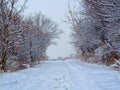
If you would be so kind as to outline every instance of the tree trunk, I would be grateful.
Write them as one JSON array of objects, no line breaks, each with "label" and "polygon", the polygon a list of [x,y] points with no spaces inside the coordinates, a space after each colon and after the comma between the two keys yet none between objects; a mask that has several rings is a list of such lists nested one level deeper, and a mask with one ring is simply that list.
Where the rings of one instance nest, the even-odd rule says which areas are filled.
[{"label": "tree trunk", "polygon": [[2,52],[2,58],[1,56],[2,61],[2,65],[1,69],[5,72],[6,72],[6,51],[4,49]]}]

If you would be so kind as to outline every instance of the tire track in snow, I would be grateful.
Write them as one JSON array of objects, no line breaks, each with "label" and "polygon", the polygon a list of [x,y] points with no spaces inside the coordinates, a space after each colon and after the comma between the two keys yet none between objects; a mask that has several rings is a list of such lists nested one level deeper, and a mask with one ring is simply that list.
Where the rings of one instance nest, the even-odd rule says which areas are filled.
[{"label": "tire track in snow", "polygon": [[82,76],[85,75],[84,72],[80,73],[80,70],[76,68],[77,66],[78,65],[73,66],[75,65],[70,63],[72,61],[68,62],[67,60],[66,64],[69,70],[71,78],[73,82],[73,83],[72,87],[73,85],[72,89],[73,88],[72,90],[90,90],[88,86],[87,88],[87,83],[85,79],[84,81],[85,77],[86,76]]},{"label": "tire track in snow", "polygon": [[[120,78],[116,77],[119,75],[120,75],[120,74],[116,75],[118,74],[114,71],[107,68],[103,68],[103,67],[97,65],[91,64],[80,62],[79,61],[76,65],[76,62],[67,62],[68,66],[69,66],[71,71],[73,71],[74,69],[74,74],[72,74],[70,75],[73,75],[73,79],[75,79],[75,81],[76,81],[75,77],[76,78],[74,75],[75,74],[75,68],[77,73],[78,70],[78,73],[76,74],[81,75],[77,77],[79,82],[79,83],[84,82],[86,84],[82,85],[89,88],[83,88],[79,90],[120,90],[120,86],[118,85]],[[81,79],[79,78],[83,78],[83,81]]]}]

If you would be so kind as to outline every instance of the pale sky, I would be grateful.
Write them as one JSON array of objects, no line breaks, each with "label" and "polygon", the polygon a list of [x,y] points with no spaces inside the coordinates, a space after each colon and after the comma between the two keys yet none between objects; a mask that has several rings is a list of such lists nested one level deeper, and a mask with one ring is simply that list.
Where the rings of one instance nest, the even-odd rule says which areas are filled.
[{"label": "pale sky", "polygon": [[61,34],[59,39],[56,40],[57,45],[52,45],[48,48],[47,53],[47,55],[51,58],[56,58],[60,56],[64,57],[68,56],[73,53],[74,53],[74,51],[72,45],[68,43],[71,41],[70,32],[72,31],[70,30],[68,25],[63,22],[63,21],[65,18],[65,16],[67,12],[67,8],[68,0],[29,0],[27,4],[27,7],[25,11],[25,15],[28,15],[40,12],[42,12],[42,14],[44,14],[48,17],[49,17],[53,20],[57,22],[60,28],[62,29],[63,33],[64,34]]}]

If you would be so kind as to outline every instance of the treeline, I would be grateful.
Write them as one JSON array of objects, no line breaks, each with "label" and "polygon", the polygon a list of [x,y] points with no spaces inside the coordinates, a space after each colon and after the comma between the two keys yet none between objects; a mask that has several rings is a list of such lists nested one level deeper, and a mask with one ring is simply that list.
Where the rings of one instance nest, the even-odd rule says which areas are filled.
[{"label": "treeline", "polygon": [[49,46],[53,43],[53,39],[57,38],[59,33],[58,26],[58,25],[49,18],[48,18],[44,15],[40,13],[35,14],[34,16],[26,17],[23,14],[23,12],[25,8],[27,0],[22,4],[24,5],[19,5],[19,0],[0,0],[0,67],[2,71],[6,72],[7,70],[11,70],[13,71],[21,69],[26,68],[25,64],[31,66],[35,63],[40,61],[41,60],[47,59],[46,51],[48,47]]},{"label": "treeline", "polygon": [[[73,44],[76,50],[78,58],[82,58],[85,60],[95,62],[101,62],[105,64],[110,65],[119,61],[120,55],[120,0],[82,0],[82,3],[81,0],[77,0],[77,4],[73,9],[69,4],[69,14],[67,18],[72,28],[73,32],[72,34],[73,38],[72,44]],[[81,7],[82,5],[82,9]]]}]

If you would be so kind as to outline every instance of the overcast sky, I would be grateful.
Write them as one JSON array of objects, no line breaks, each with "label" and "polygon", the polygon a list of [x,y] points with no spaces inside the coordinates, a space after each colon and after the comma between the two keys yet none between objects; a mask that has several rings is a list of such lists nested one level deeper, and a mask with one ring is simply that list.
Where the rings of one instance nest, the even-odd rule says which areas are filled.
[{"label": "overcast sky", "polygon": [[68,43],[71,41],[70,33],[71,31],[68,26],[68,25],[63,22],[64,18],[65,20],[66,11],[67,13],[67,8],[68,0],[29,0],[27,4],[27,7],[25,11],[25,15],[28,15],[33,14],[38,12],[42,12],[44,14],[48,17],[50,17],[50,18],[58,23],[60,28],[62,29],[63,33],[64,34],[61,34],[59,39],[56,40],[57,44],[58,45],[52,45],[48,48],[47,53],[47,55],[51,58],[55,58],[60,56],[64,57],[68,56],[73,53],[74,53],[74,51],[72,45]]}]

